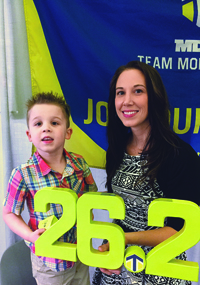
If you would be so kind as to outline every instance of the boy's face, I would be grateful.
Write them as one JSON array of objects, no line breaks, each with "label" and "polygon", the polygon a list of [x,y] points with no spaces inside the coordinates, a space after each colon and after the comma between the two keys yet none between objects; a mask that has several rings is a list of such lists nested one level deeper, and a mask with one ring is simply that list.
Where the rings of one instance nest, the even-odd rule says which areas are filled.
[{"label": "boy's face", "polygon": [[63,149],[65,141],[65,139],[70,139],[72,133],[72,129],[67,127],[67,122],[62,110],[59,106],[51,104],[36,104],[30,109],[29,114],[29,129],[26,131],[29,141],[33,143],[42,157],[48,154],[58,154],[63,153]]}]

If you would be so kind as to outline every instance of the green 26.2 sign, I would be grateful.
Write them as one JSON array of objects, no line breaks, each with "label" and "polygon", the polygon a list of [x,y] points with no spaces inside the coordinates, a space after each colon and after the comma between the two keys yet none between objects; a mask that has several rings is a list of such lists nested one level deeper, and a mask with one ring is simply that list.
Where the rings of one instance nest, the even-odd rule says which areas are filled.
[{"label": "green 26.2 sign", "polygon": [[[50,208],[50,203],[61,204],[63,208],[63,214],[61,218],[44,232],[35,243],[36,255],[49,257],[71,261],[77,261],[77,255],[81,262],[89,266],[111,269],[119,268],[124,263],[124,257],[125,239],[123,230],[117,225],[112,223],[95,221],[92,220],[92,209],[103,209],[109,211],[109,215],[111,219],[125,219],[125,207],[123,199],[117,195],[106,193],[87,193],[78,198],[75,192],[69,189],[61,188],[47,187],[37,192],[34,199],[35,211],[42,212],[47,212]],[[174,235],[152,249],[145,257],[145,273],[149,274],[193,281],[198,282],[199,266],[197,262],[178,260],[174,258],[200,241],[200,209],[197,204],[189,201],[159,198],[154,200],[149,206],[148,217],[148,226],[164,227],[165,217],[179,217],[185,220],[184,227]],[[77,244],[65,243],[57,240],[73,227],[77,222]],[[109,251],[105,252],[101,252],[92,248],[92,238],[105,239],[109,240]]]}]

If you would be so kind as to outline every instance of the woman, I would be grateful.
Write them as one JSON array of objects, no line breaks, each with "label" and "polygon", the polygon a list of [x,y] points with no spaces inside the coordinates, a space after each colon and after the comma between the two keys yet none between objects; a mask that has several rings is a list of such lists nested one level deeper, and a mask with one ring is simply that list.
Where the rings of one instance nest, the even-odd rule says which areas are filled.
[{"label": "woman", "polygon": [[[108,192],[113,192],[124,199],[126,210],[126,215],[124,220],[114,220],[115,223],[122,227],[125,233],[125,244],[128,246],[133,245],[140,245],[146,254],[155,246],[174,234],[182,228],[184,220],[176,218],[168,218],[165,222],[165,226],[161,228],[147,227],[147,217],[148,207],[152,200],[159,197],[179,199],[192,201],[200,205],[200,200],[198,178],[200,171],[200,160],[196,153],[191,146],[181,140],[175,134],[170,128],[169,123],[169,107],[167,95],[159,73],[152,67],[144,63],[136,61],[132,61],[126,65],[118,68],[111,82],[108,106],[108,125],[107,129],[108,141],[107,159],[106,166]],[[93,281],[93,285],[100,284],[136,284],[141,285],[146,284],[150,285],[161,284],[191,284],[191,281],[180,280],[158,276],[146,275],[144,271],[135,274],[128,271],[123,267],[119,270],[96,269]],[[109,243],[105,241],[105,244],[99,247],[99,251],[105,251],[109,249]],[[185,260],[187,256],[183,253],[177,258]]]}]

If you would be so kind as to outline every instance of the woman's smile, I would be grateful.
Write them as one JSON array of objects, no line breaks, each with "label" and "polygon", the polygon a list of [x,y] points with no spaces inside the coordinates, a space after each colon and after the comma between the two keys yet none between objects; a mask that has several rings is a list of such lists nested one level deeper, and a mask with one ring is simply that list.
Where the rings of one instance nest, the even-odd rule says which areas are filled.
[{"label": "woman's smile", "polygon": [[126,70],[121,73],[116,83],[115,107],[117,115],[122,122],[126,127],[130,127],[133,131],[141,129],[148,129],[149,125],[148,114],[148,96],[146,86],[145,78],[143,74],[140,70],[134,69],[129,69],[131,70]]},{"label": "woman's smile", "polygon": [[125,110],[123,111],[122,112],[125,118],[130,118],[134,116],[139,112],[135,110]]}]

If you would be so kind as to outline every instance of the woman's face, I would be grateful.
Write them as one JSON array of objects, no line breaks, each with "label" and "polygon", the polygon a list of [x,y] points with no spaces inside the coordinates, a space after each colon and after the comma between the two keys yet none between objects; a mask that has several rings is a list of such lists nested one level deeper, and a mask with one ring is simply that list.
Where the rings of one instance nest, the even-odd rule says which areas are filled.
[{"label": "woman's face", "polygon": [[148,96],[146,86],[145,78],[143,74],[140,70],[134,69],[130,69],[122,72],[118,78],[116,83],[116,87],[115,104],[116,112],[119,118],[126,127],[130,127],[133,132],[136,130],[144,130],[149,128],[148,111]]}]

